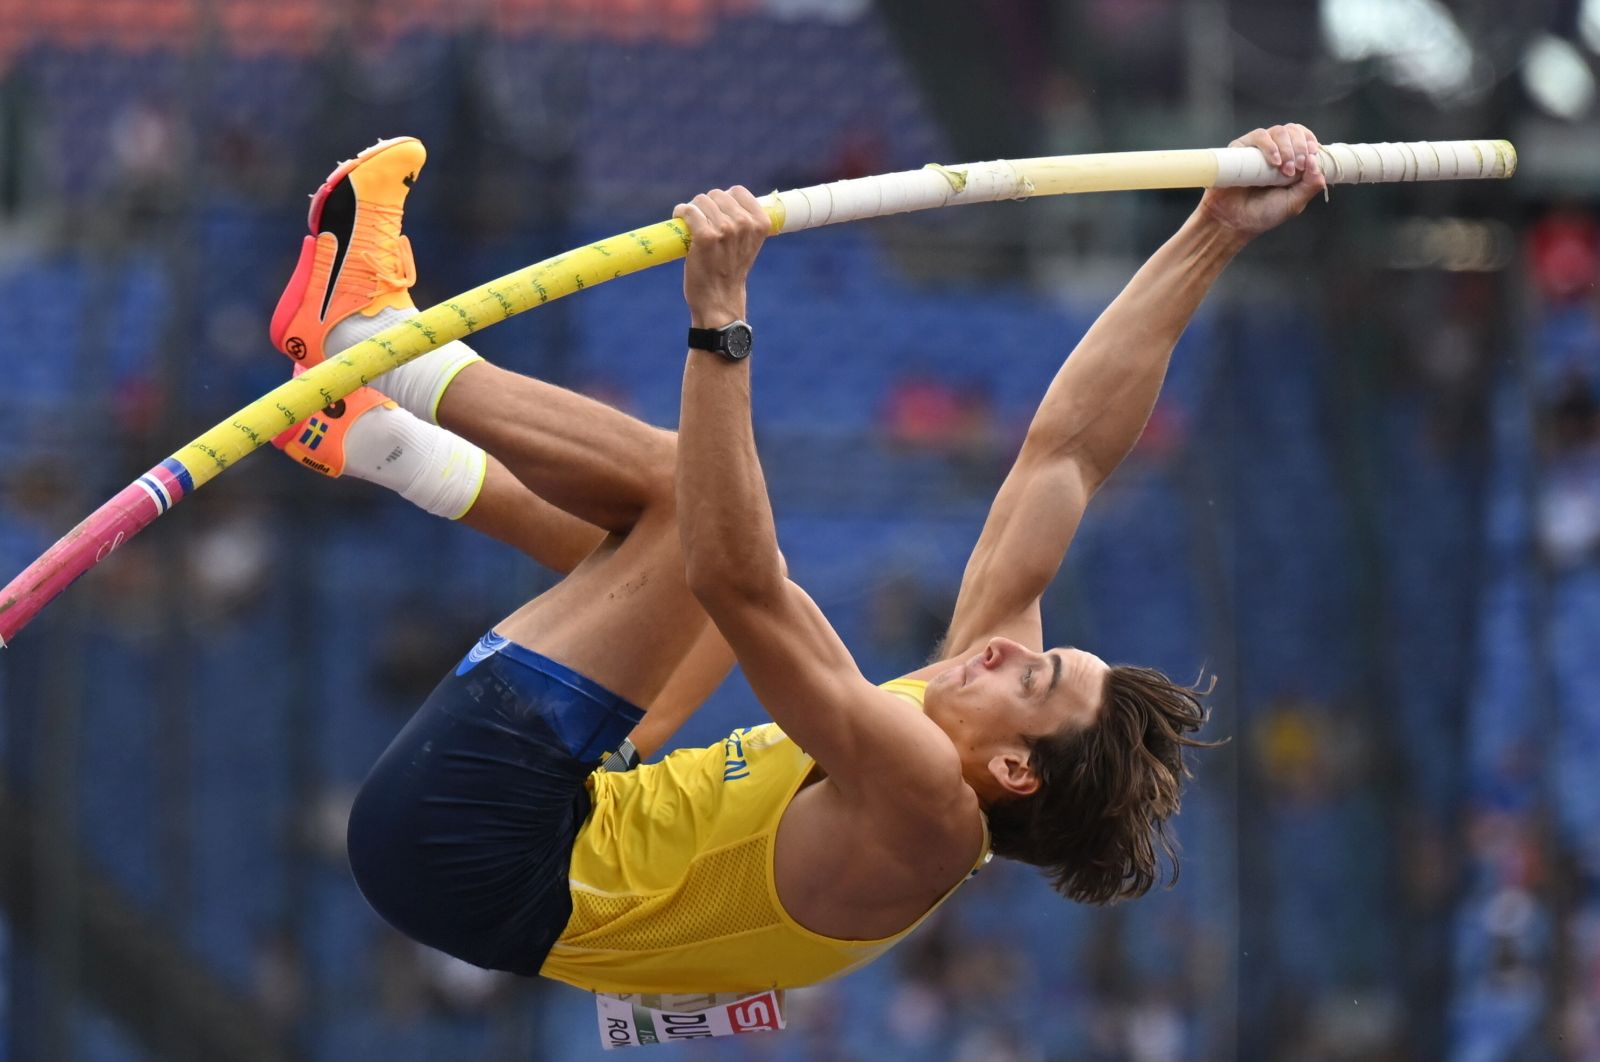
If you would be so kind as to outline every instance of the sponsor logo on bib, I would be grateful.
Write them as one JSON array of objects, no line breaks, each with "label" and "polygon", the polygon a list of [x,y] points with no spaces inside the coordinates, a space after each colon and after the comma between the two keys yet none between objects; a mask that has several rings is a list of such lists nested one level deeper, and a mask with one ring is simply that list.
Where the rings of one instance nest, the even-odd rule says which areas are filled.
[{"label": "sponsor logo on bib", "polygon": [[[676,997],[678,1001],[655,996],[624,996],[601,994],[596,995],[601,1045],[605,1049],[784,1029],[780,993],[770,990],[753,996]],[[681,1009],[690,1000],[710,1002],[714,1005],[698,1009]],[[664,1005],[653,1007],[645,1004],[645,1000]]]},{"label": "sponsor logo on bib", "polygon": [[775,996],[771,992],[731,1005],[729,1009],[730,1023],[735,1033],[759,1030],[776,1030],[780,1028]]}]

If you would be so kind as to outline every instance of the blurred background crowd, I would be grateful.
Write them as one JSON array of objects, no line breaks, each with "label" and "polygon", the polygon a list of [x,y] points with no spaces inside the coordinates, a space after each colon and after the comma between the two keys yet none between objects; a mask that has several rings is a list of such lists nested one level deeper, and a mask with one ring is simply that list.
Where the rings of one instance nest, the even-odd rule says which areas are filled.
[{"label": "blurred background crowd", "polygon": [[[915,937],[871,969],[791,996],[787,1033],[646,1051],[724,1060],[1600,1059],[1600,267],[1597,0],[877,0],[0,0],[0,580],[9,578],[134,475],[286,377],[266,323],[300,246],[306,197],[334,164],[381,136],[419,135],[433,153],[407,211],[424,305],[590,239],[663,218],[693,192],[741,181],[759,191],[956,160],[1222,144],[1251,126],[1302,120],[1327,142],[1510,137],[1523,157],[1514,182],[1344,189],[1245,253],[1181,343],[1164,397],[1138,450],[1097,501],[1046,605],[1046,638],[1185,675],[1216,673],[1214,736],[1178,826],[1185,862],[1178,887],[1112,910],[1069,906],[1027,868],[995,863]],[[410,945],[368,911],[345,869],[342,828],[353,791],[394,731],[480,632],[552,577],[528,562],[363,484],[325,481],[266,451],[232,471],[75,585],[0,660],[0,1060],[587,1059],[599,1053],[592,1002],[576,989],[491,975]],[[974,207],[802,234],[768,246],[752,284],[757,426],[789,564],[878,679],[919,664],[943,629],[967,551],[1042,387],[1101,307],[1198,198],[1191,192],[1120,194]],[[582,293],[479,335],[484,354],[668,425],[675,421],[684,318],[676,268]],[[761,713],[736,673],[682,736],[706,744]]]}]

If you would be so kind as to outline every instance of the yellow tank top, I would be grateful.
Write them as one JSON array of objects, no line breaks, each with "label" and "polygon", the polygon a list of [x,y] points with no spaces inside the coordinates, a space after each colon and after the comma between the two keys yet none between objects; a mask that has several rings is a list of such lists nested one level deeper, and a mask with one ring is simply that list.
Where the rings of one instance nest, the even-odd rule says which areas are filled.
[{"label": "yellow tank top", "polygon": [[[594,808],[576,838],[570,872],[573,916],[540,970],[542,975],[598,992],[744,992],[809,985],[846,973],[871,961],[914,930],[928,914],[894,936],[875,940],[838,940],[811,931],[794,922],[778,899],[774,876],[775,836],[782,814],[813,768],[815,762],[774,723],[739,729],[718,746],[675,751],[659,762],[624,773],[595,772],[589,782]],[[925,681],[900,679],[882,685],[921,708]],[[988,832],[974,870],[988,859]]]}]

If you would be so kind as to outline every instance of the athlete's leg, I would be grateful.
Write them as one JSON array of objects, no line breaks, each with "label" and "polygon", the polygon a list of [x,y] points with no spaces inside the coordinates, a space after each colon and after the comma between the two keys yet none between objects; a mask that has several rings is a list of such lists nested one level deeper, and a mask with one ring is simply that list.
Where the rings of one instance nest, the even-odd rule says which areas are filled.
[{"label": "athlete's leg", "polygon": [[677,531],[673,481],[677,438],[588,397],[478,361],[457,372],[437,403],[438,424],[494,454],[536,496],[611,533],[568,577],[495,627],[498,633],[582,673],[635,704],[654,705],[680,663],[712,625],[687,587]]},{"label": "athlete's leg", "polygon": [[[445,396],[443,422],[490,446],[524,478],[520,483],[491,464],[477,503],[485,529],[515,537],[518,512],[547,503],[534,493],[547,491],[577,513],[612,522],[612,530],[564,580],[505,620],[445,678],[375,764],[353,805],[347,835],[351,871],[374,910],[411,937],[477,965],[534,975],[572,915],[568,878],[571,846],[591,811],[587,779],[602,757],[631,733],[647,751],[677,724],[664,713],[687,714],[726,670],[728,654],[685,582],[671,481],[672,437],[553,388],[476,365],[464,371]],[[523,432],[506,423],[505,404],[542,426]],[[635,440],[638,453],[618,453],[618,438]],[[632,476],[604,464],[632,458]],[[557,468],[564,459],[580,467],[576,478]],[[590,431],[607,438],[592,449],[583,446]],[[484,390],[472,381],[496,379],[501,386]],[[518,406],[530,397],[546,410]]]},{"label": "athlete's leg", "polygon": [[[459,522],[514,547],[558,573],[568,575],[609,540],[605,531],[540,497],[491,454],[484,463],[482,487]],[[674,436],[645,427],[618,412],[560,390],[484,366],[464,375],[471,395],[474,377],[499,376],[506,393],[514,395],[531,383],[534,394],[552,410],[575,405],[580,415],[570,420],[546,415],[546,429],[532,432],[510,432],[501,449],[538,482],[537,470],[553,464],[544,447],[553,438],[562,446],[574,446],[573,438],[583,427],[615,442],[636,435],[652,448],[674,445]],[[693,649],[677,661],[658,696],[638,695],[638,702],[649,711],[645,721],[629,739],[644,758],[660,748],[726,676],[734,660],[725,642],[692,602],[686,602],[692,614],[689,622],[701,630]],[[632,463],[634,476],[609,477],[618,486],[607,487],[607,467],[588,454],[572,462],[589,475],[588,490],[572,504],[598,504],[613,514],[671,498],[670,466],[656,468],[659,483],[637,476],[651,458],[613,451],[608,460]],[[446,434],[445,428],[417,423],[404,411],[378,410],[367,415],[389,421],[412,421],[407,430],[414,434]],[[477,423],[469,400],[451,401],[466,428]],[[363,446],[388,455],[394,444],[380,437],[375,447],[369,440]],[[485,417],[490,435],[496,431],[493,417]],[[673,551],[667,563],[680,564]],[[382,432],[381,423],[368,429]]]},{"label": "athlete's leg", "polygon": [[[686,585],[676,525],[672,437],[570,393],[477,364],[460,373],[441,406],[444,423],[497,452],[485,460],[483,486],[463,517],[482,530],[515,543],[534,526],[561,539],[559,563],[604,536],[560,583],[506,619],[441,682],[372,768],[353,804],[346,837],[352,875],[375,910],[407,935],[471,963],[533,975],[571,916],[568,861],[574,840],[590,812],[588,778],[603,756],[631,734],[647,753],[669,734],[726,672],[731,656]],[[442,427],[387,409],[390,425],[460,438]],[[505,410],[540,426],[519,431]],[[612,524],[605,534],[584,519],[588,515]]]},{"label": "athlete's leg", "polygon": [[[379,759],[354,802],[348,832],[351,868],[366,897],[385,918],[411,936],[470,962],[533,974],[571,916],[567,859],[590,805],[586,781],[601,758],[631,731],[647,751],[660,742],[725,673],[730,656],[686,585],[674,510],[675,438],[589,399],[482,364],[465,346],[450,343],[379,381],[402,409],[367,406],[368,437],[353,468],[380,477],[431,512],[459,518],[560,568],[576,563],[565,580],[509,617],[451,671]],[[274,339],[292,357],[360,341],[353,328],[380,329],[411,306],[401,295],[415,273],[398,228],[398,208],[420,165],[419,148],[400,143],[337,173],[311,211],[315,238],[274,322]],[[372,298],[327,299],[317,287],[348,287],[333,245],[370,248]],[[348,185],[357,185],[354,202],[378,207],[344,216],[337,209]],[[411,446],[397,467],[383,430]],[[326,329],[332,303],[359,308]],[[359,436],[355,416],[339,431]]]},{"label": "athlete's leg", "polygon": [[[521,483],[495,458],[490,456],[485,482],[478,500],[460,522],[520,550],[552,570],[567,575],[607,538],[598,528],[546,502]],[[657,696],[643,703],[648,713],[627,738],[642,759],[648,759],[662,748],[728,674],[734,662],[732,651],[713,624],[706,623],[689,651],[679,660]]]},{"label": "athlete's leg", "polygon": [[[572,914],[567,879],[570,848],[590,810],[586,780],[604,755],[629,736],[648,754],[724,675],[732,657],[684,584],[670,480],[664,487],[641,492],[639,516],[627,530],[609,533],[558,585],[497,626],[498,639],[486,638],[444,679],[376,763],[353,803],[347,836],[351,870],[368,901],[386,920],[415,939],[481,966],[533,975]],[[578,552],[598,530],[553,507],[491,459],[480,495],[465,517],[513,542],[531,525],[542,522],[570,539],[563,548]],[[535,443],[510,455],[522,466],[543,466],[538,440],[564,431],[535,433]]]},{"label": "athlete's leg", "polygon": [[648,759],[661,749],[727,676],[734,662],[733,651],[714,625],[707,623],[693,646],[680,662],[657,697],[650,704],[645,717],[630,734],[628,739],[642,759]]},{"label": "athlete's leg", "polygon": [[625,533],[635,525],[648,507],[671,503],[676,449],[675,434],[649,425],[589,397],[479,361],[460,371],[444,392],[437,409],[439,424],[497,456],[534,493],[568,512],[610,532]]},{"label": "athlete's leg", "polygon": [[599,528],[551,504],[529,490],[495,457],[489,456],[486,463],[484,483],[475,502],[459,520],[461,524],[515,548],[560,575],[567,575],[605,539],[606,533]]},{"label": "athlete's leg", "polygon": [[[462,523],[514,547],[560,574],[569,574],[608,540],[607,532],[539,497],[494,457],[441,427],[424,423],[367,388],[339,408],[323,412],[279,438],[279,444],[294,458],[327,474],[348,475],[385,485],[432,513],[455,517]],[[732,664],[732,656],[712,625],[705,624],[698,649],[679,661],[659,697],[637,696],[650,715],[631,739],[636,750],[647,756],[664,743],[722,680]],[[539,449],[541,439],[567,434],[558,421],[556,430],[522,435],[509,450],[521,466],[533,468],[548,462]],[[585,419],[616,435],[641,426],[604,407],[584,410]],[[634,483],[631,505],[670,496],[670,483],[649,491]],[[606,425],[614,417],[621,423]]]},{"label": "athlete's leg", "polygon": [[[581,396],[489,366],[462,344],[452,343],[381,379],[385,394],[368,388],[279,438],[299,461],[330,475],[346,472],[390,487],[428,511],[457,519],[512,545],[559,572],[570,572],[592,553],[605,577],[649,554],[651,565],[682,566],[661,549],[601,547],[607,532],[624,535],[672,494],[673,437]],[[272,341],[288,355],[307,367],[415,312],[408,291],[417,278],[409,244],[400,230],[404,203],[426,157],[420,142],[403,137],[381,143],[335,169],[313,198],[303,255],[272,319]],[[728,656],[709,649],[675,686],[670,704],[654,705],[652,693],[665,686],[663,657],[675,651],[686,654],[708,624],[688,595],[657,592],[682,577],[653,578],[645,612],[654,614],[657,599],[668,602],[663,615],[675,625],[674,637],[651,640],[643,665],[627,668],[620,684],[641,703],[662,708],[646,744],[659,742],[721,678],[703,662]],[[459,427],[471,443],[436,425]]]}]

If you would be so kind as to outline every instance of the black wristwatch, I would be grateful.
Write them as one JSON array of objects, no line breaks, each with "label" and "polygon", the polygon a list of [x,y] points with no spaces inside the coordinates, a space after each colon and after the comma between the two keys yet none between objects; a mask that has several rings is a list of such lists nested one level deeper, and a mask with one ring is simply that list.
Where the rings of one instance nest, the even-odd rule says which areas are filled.
[{"label": "black wristwatch", "polygon": [[727,360],[739,361],[749,357],[753,344],[753,331],[750,325],[742,320],[736,320],[718,329],[690,328],[688,332],[688,348],[717,353]]}]

